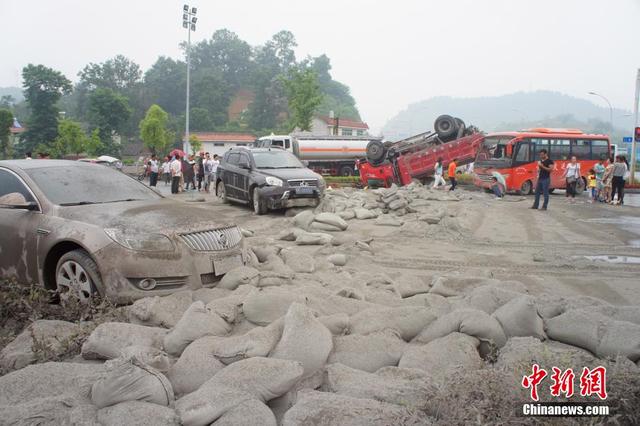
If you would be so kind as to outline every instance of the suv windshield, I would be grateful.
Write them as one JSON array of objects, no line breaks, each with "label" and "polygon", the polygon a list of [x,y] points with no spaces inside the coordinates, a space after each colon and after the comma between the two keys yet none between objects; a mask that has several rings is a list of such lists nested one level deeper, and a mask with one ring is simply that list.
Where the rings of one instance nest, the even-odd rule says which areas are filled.
[{"label": "suv windshield", "polygon": [[25,171],[52,203],[59,205],[74,205],[108,203],[120,201],[149,200],[161,198],[157,193],[119,171],[99,165],[80,165],[68,167],[47,167],[27,169]]},{"label": "suv windshield", "polygon": [[512,150],[507,151],[507,147],[510,141],[514,139],[512,136],[497,136],[493,137],[487,137],[479,148],[475,162],[477,164],[503,164],[511,162],[512,154]]},{"label": "suv windshield", "polygon": [[292,154],[288,152],[279,150],[272,150],[274,151],[253,152],[254,161],[258,169],[268,169],[291,168],[304,168],[303,164]]}]

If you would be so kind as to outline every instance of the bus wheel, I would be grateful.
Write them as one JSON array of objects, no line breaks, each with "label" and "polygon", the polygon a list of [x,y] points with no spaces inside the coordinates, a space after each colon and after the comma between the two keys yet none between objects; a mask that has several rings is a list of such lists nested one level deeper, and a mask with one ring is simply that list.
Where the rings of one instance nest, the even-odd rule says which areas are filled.
[{"label": "bus wheel", "polygon": [[529,179],[522,184],[520,189],[520,193],[524,195],[528,195],[532,193],[532,183]]},{"label": "bus wheel", "polygon": [[550,194],[553,194],[555,190],[555,188],[550,188],[549,191]]},{"label": "bus wheel", "polygon": [[354,174],[354,168],[348,165],[344,165],[340,167],[339,172],[339,176],[353,176]]}]

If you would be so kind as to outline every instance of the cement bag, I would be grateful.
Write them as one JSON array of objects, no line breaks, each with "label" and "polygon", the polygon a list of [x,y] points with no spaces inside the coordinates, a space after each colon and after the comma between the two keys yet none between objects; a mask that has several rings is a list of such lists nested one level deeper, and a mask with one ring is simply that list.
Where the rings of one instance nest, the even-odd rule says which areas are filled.
[{"label": "cement bag", "polygon": [[540,315],[545,319],[552,318],[570,310],[588,308],[590,309],[602,307],[604,308],[614,306],[603,300],[589,296],[579,296],[559,297],[556,295],[547,293],[543,293],[536,298],[537,309]]},{"label": "cement bag", "polygon": [[355,215],[356,219],[361,220],[373,219],[377,217],[378,215],[370,209],[360,207],[353,210]]},{"label": "cement bag", "polygon": [[287,411],[282,422],[283,426],[317,425],[328,426],[344,426],[351,425],[384,426],[394,425],[413,426],[430,424],[430,420],[424,413],[394,404],[377,401],[370,399],[357,398],[325,392],[311,391],[306,390],[299,392],[296,404]]},{"label": "cement bag", "polygon": [[240,266],[240,267],[233,269],[226,273],[216,287],[230,290],[234,290],[241,285],[251,285],[256,286],[259,280],[259,272],[257,269],[247,266]]},{"label": "cement bag", "polygon": [[491,285],[485,285],[474,289],[463,298],[463,303],[467,308],[480,310],[485,312],[491,314],[502,306],[515,298],[522,296],[522,294]]},{"label": "cement bag", "polygon": [[286,265],[290,267],[294,272],[305,273],[313,273],[315,270],[315,263],[314,259],[309,254],[301,253],[299,249],[285,249],[280,252],[280,255],[283,259]]},{"label": "cement bag", "polygon": [[360,334],[365,335],[386,329],[391,329],[397,331],[402,339],[408,341],[412,339],[427,326],[438,318],[427,307],[411,306],[404,307],[391,308],[383,309],[367,309],[356,314],[351,319],[351,332],[355,334]]},{"label": "cement bag", "polygon": [[134,357],[128,359],[122,358],[111,361],[107,367],[107,373],[91,387],[91,400],[99,409],[127,401],[144,401],[166,406],[172,405],[174,400],[174,394],[170,383],[165,376],[156,370],[143,364]]},{"label": "cement bag", "polygon": [[256,287],[249,285],[241,285],[225,297],[217,298],[207,303],[206,308],[217,314],[228,323],[231,324],[236,321],[240,311],[240,308],[246,296],[252,292]]},{"label": "cement bag", "polygon": [[417,336],[413,339],[412,343],[426,343],[454,332],[460,332],[475,337],[484,342],[490,342],[498,347],[502,347],[506,342],[506,337],[500,323],[494,318],[482,311],[469,309],[463,309],[454,311],[439,318],[428,326]]},{"label": "cement bag", "polygon": [[214,423],[215,426],[276,426],[277,424],[274,414],[268,406],[255,399],[244,401],[236,406],[227,411],[219,418]]},{"label": "cement bag", "polygon": [[534,297],[526,296],[522,296],[513,299],[495,311],[492,316],[497,319],[502,326],[507,337],[515,337],[532,336],[543,340],[547,337],[544,332],[544,323],[537,310]]},{"label": "cement bag", "polygon": [[169,331],[163,328],[150,327],[126,323],[110,322],[99,324],[94,330],[82,346],[81,352],[84,359],[111,359],[118,358],[122,350],[130,346],[136,345],[161,348],[163,340]]},{"label": "cement bag", "polygon": [[298,245],[324,245],[331,244],[333,238],[331,235],[324,233],[310,233],[304,232],[306,233],[300,233],[296,238],[295,243]]},{"label": "cement bag", "polygon": [[478,339],[462,333],[452,333],[434,340],[424,345],[409,345],[400,360],[398,366],[402,368],[412,368],[421,369],[427,371],[430,375],[432,382],[439,384],[444,384],[450,374],[457,369],[472,370],[482,368],[483,362],[478,352],[478,347],[480,343]]},{"label": "cement bag", "polygon": [[640,325],[628,322],[612,320],[608,325],[597,348],[596,355],[601,358],[615,358],[618,356],[624,356],[634,362],[640,361]]},{"label": "cement bag", "polygon": [[206,336],[196,340],[187,346],[176,363],[172,366],[168,372],[167,377],[171,383],[175,394],[182,395],[195,391],[204,383],[225,367],[211,352],[212,340],[225,339],[214,336]]},{"label": "cement bag", "polygon": [[545,320],[545,329],[549,338],[588,350],[596,355],[601,336],[603,336],[608,325],[611,320],[601,315],[579,310],[570,310],[558,316]]},{"label": "cement bag", "polygon": [[258,287],[285,286],[292,284],[295,273],[288,265],[284,267],[269,271],[261,271],[259,279]]},{"label": "cement bag", "polygon": [[0,423],[4,425],[19,426],[48,425],[96,425],[96,407],[89,402],[86,402],[84,398],[80,399],[64,395],[54,395],[48,397],[33,399],[29,399],[25,401],[7,406],[0,406]]},{"label": "cement bag", "polygon": [[348,209],[337,213],[339,217],[345,220],[350,220],[355,218],[356,217],[355,213],[353,209]]},{"label": "cement bag", "polygon": [[284,325],[284,318],[282,317],[265,327],[257,327],[249,331],[242,335],[226,337],[211,337],[207,338],[209,345],[209,351],[224,364],[230,364],[247,358],[258,357],[266,357],[273,349],[282,337]]},{"label": "cement bag", "polygon": [[640,306],[620,306],[606,305],[602,305],[588,309],[592,312],[598,313],[608,317],[617,321],[624,321],[629,322],[640,325]]},{"label": "cement bag", "polygon": [[160,406],[157,404],[140,401],[128,401],[100,409],[97,413],[97,420],[100,425],[107,426],[180,426],[180,420],[176,413],[172,408]]},{"label": "cement bag", "polygon": [[393,330],[384,330],[384,331],[373,333],[366,336],[355,334],[334,337],[334,348],[327,361],[328,364],[336,363],[340,363],[356,369],[370,372],[374,372],[383,367],[392,366],[397,366],[407,344]]},{"label": "cement bag", "polygon": [[219,372],[200,388],[209,388],[221,386],[233,388],[250,394],[261,401],[265,402],[282,395],[292,388],[303,376],[304,370],[300,362],[271,358],[255,357],[233,363]]},{"label": "cement bag", "polygon": [[269,356],[274,358],[297,361],[302,364],[304,371],[303,378],[309,377],[324,366],[333,347],[332,334],[321,322],[317,320],[310,309],[300,303],[293,303],[285,316],[282,337]]},{"label": "cement bag", "polygon": [[343,313],[339,313],[331,315],[317,317],[319,321],[334,335],[343,335],[349,333],[350,327],[350,320],[348,315]]},{"label": "cement bag", "polygon": [[309,231],[316,232],[339,232],[343,230],[335,226],[325,223],[318,222],[314,221],[310,225],[308,229]]},{"label": "cement bag", "polygon": [[294,225],[304,230],[307,230],[314,219],[315,215],[312,210],[304,210],[296,215],[293,219]]},{"label": "cement bag", "polygon": [[192,302],[201,301],[206,304],[208,304],[214,300],[223,298],[229,296],[232,292],[229,290],[217,288],[200,288],[192,292]]},{"label": "cement bag", "polygon": [[206,308],[202,302],[194,302],[184,314],[178,323],[166,336],[164,340],[164,347],[167,353],[178,357],[188,345],[195,340],[206,335],[222,336],[227,334],[232,330],[228,323],[217,314]]},{"label": "cement bag", "polygon": [[176,412],[180,418],[182,425],[187,426],[204,426],[212,424],[226,413],[237,407],[242,405],[246,402],[257,401],[251,394],[234,389],[222,386],[216,387],[206,387],[206,389],[204,384],[200,389],[184,396],[177,400],[175,404]]},{"label": "cement bag", "polygon": [[327,366],[326,390],[342,395],[346,395],[351,397],[371,399],[400,405],[425,411],[429,409],[431,401],[437,393],[437,389],[430,383],[429,375],[420,369],[421,376],[414,373],[413,377],[403,377],[402,373],[394,374],[388,370],[404,370],[397,367],[384,367],[384,374],[379,374],[380,370],[374,374],[355,369],[341,364],[337,363]]},{"label": "cement bag", "polygon": [[395,279],[395,287],[402,298],[405,298],[429,292],[433,278],[432,276],[420,276],[412,275],[408,276],[404,275]]},{"label": "cement bag", "polygon": [[282,289],[275,287],[269,287],[253,290],[245,299],[243,305],[243,311],[246,319],[257,325],[267,325],[279,318],[285,315],[290,305],[295,302],[301,303],[305,303],[305,299],[296,291]]},{"label": "cement bag", "polygon": [[324,212],[315,216],[314,222],[319,223],[323,223],[331,226],[338,229],[338,230],[343,231],[348,228],[348,223],[342,218],[339,215],[331,213]]},{"label": "cement bag", "polygon": [[163,373],[167,372],[171,366],[172,360],[166,353],[159,349],[152,347],[134,345],[123,349],[120,354],[120,357],[125,358],[135,357],[138,360],[144,364],[157,370]]},{"label": "cement bag", "polygon": [[128,308],[130,322],[151,326],[170,328],[175,326],[183,314],[192,303],[192,292],[188,290],[186,291],[180,291],[167,296],[161,297],[157,296],[153,297],[147,297],[136,301]]}]

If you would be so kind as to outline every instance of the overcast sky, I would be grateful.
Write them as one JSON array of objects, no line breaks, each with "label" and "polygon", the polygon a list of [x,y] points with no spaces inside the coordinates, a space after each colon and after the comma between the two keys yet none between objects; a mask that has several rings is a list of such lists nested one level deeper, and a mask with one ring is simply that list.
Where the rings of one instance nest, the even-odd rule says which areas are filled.
[{"label": "overcast sky", "polygon": [[[298,43],[298,58],[325,53],[331,58],[334,78],[350,86],[363,118],[375,130],[410,103],[438,95],[469,97],[546,89],[586,98],[588,90],[602,93],[617,107],[632,110],[636,71],[640,64],[640,0],[386,0],[332,0],[314,1],[292,0],[239,0],[229,1],[193,0],[192,6],[197,6],[199,21],[194,40],[209,38],[216,29],[228,28],[253,45],[261,44],[281,29],[293,31]],[[0,0],[0,86],[21,86],[21,68],[28,63],[40,63],[59,70],[75,82],[79,70],[89,62],[100,62],[121,53],[147,69],[159,55],[180,56],[178,45],[187,35],[181,26],[182,1],[168,0]],[[604,106],[604,101],[594,98],[594,102]]]}]

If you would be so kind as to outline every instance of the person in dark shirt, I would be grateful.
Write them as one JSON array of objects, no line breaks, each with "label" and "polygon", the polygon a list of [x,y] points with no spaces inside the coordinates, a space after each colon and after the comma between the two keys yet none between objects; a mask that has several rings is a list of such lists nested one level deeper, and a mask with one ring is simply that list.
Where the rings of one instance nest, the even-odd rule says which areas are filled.
[{"label": "person in dark shirt", "polygon": [[546,148],[539,151],[540,159],[537,164],[538,166],[538,178],[536,186],[534,203],[531,209],[538,209],[541,194],[544,194],[544,201],[541,210],[547,210],[549,198],[550,173],[553,169],[554,162],[549,158]]}]

